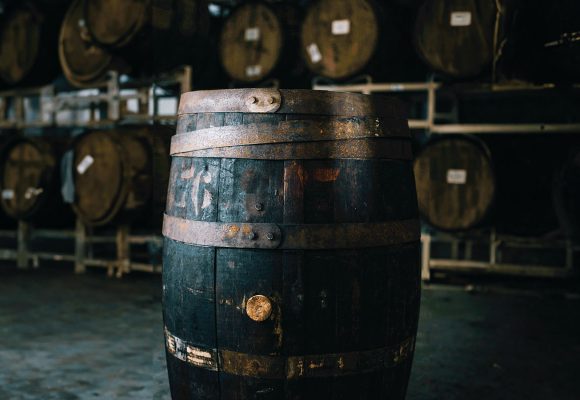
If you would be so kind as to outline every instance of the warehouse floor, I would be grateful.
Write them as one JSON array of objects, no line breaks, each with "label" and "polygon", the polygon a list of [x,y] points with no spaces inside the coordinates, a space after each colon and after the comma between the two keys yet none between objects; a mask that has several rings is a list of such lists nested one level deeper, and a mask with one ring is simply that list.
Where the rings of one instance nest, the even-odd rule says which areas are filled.
[{"label": "warehouse floor", "polygon": [[[83,276],[75,276],[68,271],[50,269],[22,272],[3,266],[0,270],[0,399],[18,400],[23,399],[169,399],[164,363],[160,300],[160,280],[158,276],[134,274],[121,280],[105,278],[103,271],[93,271]],[[416,357],[407,399],[552,399],[563,400],[580,398],[580,296],[575,290],[534,285],[515,290],[487,282],[482,290],[465,291],[463,286],[432,285],[424,290]]]}]

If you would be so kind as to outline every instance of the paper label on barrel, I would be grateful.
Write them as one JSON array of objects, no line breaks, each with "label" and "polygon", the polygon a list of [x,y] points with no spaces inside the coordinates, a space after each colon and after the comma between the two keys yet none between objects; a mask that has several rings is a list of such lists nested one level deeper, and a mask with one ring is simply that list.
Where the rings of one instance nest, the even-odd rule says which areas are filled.
[{"label": "paper label on barrel", "polygon": [[6,189],[2,190],[2,199],[7,200],[13,199],[14,197],[14,190],[10,189]]},{"label": "paper label on barrel", "polygon": [[471,12],[465,11],[459,11],[455,12],[452,12],[450,18],[450,25],[460,27],[469,26],[471,25],[472,17]]},{"label": "paper label on barrel", "polygon": [[90,166],[94,163],[94,158],[90,155],[86,155],[77,166],[77,172],[82,175],[83,174],[87,171]]},{"label": "paper label on barrel", "polygon": [[251,66],[247,66],[245,72],[246,72],[246,76],[251,77],[259,76],[262,72],[262,68],[261,65],[249,65]]},{"label": "paper label on barrel", "polygon": [[322,60],[322,56],[320,51],[316,43],[311,44],[307,46],[307,51],[310,57],[312,63],[317,63],[321,61]]},{"label": "paper label on barrel", "polygon": [[467,171],[463,169],[449,169],[448,171],[447,169],[447,174],[446,179],[448,184],[465,184],[466,182],[467,175]]},{"label": "paper label on barrel", "polygon": [[24,196],[26,200],[29,200],[43,193],[43,189],[41,188],[28,187],[26,191]]},{"label": "paper label on barrel", "polygon": [[343,20],[336,20],[332,21],[332,28],[331,30],[333,35],[345,35],[350,33],[350,20],[346,19],[341,19]]},{"label": "paper label on barrel", "polygon": [[246,28],[244,38],[245,36],[245,41],[258,41],[260,37],[260,29],[257,27],[252,27],[250,28]]}]

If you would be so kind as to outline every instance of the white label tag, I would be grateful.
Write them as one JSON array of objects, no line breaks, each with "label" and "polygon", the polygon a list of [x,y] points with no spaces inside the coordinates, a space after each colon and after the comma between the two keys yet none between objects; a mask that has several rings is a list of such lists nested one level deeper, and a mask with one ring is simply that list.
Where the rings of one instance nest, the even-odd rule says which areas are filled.
[{"label": "white label tag", "polygon": [[452,12],[450,16],[450,25],[453,26],[460,26],[458,27],[466,26],[470,26],[471,24],[472,17],[471,12],[465,11],[459,11],[457,12]]},{"label": "white label tag", "polygon": [[41,188],[36,188],[30,187],[26,190],[24,198],[28,200],[41,194],[42,192],[43,194],[43,189]]},{"label": "white label tag", "polygon": [[463,169],[449,169],[448,171],[447,169],[447,174],[446,178],[448,184],[465,184],[466,182],[467,175],[467,171]]},{"label": "white label tag", "polygon": [[244,38],[245,36],[245,41],[258,41],[260,37],[260,29],[257,27],[252,27],[250,28],[246,28]]},{"label": "white label tag", "polygon": [[261,74],[262,70],[262,69],[261,65],[249,65],[251,66],[247,66],[245,72],[246,72],[246,76],[251,77],[258,76]]},{"label": "white label tag", "polygon": [[2,192],[2,199],[9,200],[14,198],[14,190],[10,189],[4,189]]},{"label": "white label tag", "polygon": [[342,19],[344,20],[334,20],[332,23],[332,28],[331,30],[333,35],[344,35],[349,34],[350,30],[350,20],[346,19]]},{"label": "white label tag", "polygon": [[81,175],[85,173],[90,166],[94,163],[94,158],[90,155],[86,155],[82,160],[77,166],[77,172]]},{"label": "white label tag", "polygon": [[316,43],[311,44],[307,46],[307,51],[310,57],[312,63],[317,63],[321,61],[322,60],[322,56],[318,47]]}]

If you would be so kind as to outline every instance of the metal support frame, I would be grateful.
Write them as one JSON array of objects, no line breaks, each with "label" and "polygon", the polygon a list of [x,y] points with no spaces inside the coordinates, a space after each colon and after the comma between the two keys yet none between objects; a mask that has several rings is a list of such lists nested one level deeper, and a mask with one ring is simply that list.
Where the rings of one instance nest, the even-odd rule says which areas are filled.
[{"label": "metal support frame", "polygon": [[[170,97],[179,101],[180,94],[192,90],[191,74],[192,66],[184,66],[172,72],[149,80],[125,82],[117,72],[111,71],[106,82],[87,88],[57,93],[53,85],[0,92],[0,128],[13,128],[18,129],[32,127],[66,126],[75,127],[110,125],[120,122],[139,123],[148,123],[152,121],[175,121],[175,115],[160,115],[158,104],[160,100]],[[127,103],[135,100],[138,105],[136,112],[129,111]],[[159,91],[159,87],[175,87],[170,91]],[[26,106],[34,101],[38,103],[38,107]]]},{"label": "metal support frame", "polygon": [[[430,280],[434,271],[474,272],[518,276],[560,278],[575,276],[574,264],[576,253],[580,252],[580,246],[574,245],[571,240],[547,241],[540,239],[528,238],[524,239],[519,237],[498,235],[493,229],[488,232],[478,232],[474,235],[479,238],[466,237],[438,232],[422,234],[422,280]],[[550,265],[519,263],[504,263],[502,259],[502,251],[507,248],[524,248],[530,250],[559,250],[563,252],[565,259],[564,265]],[[488,247],[488,260],[475,260],[470,248],[475,240],[481,243],[486,243]],[[433,256],[432,247],[433,243],[445,243],[451,247],[451,256],[447,258],[438,258]],[[462,245],[465,249],[463,256],[456,250]]]},{"label": "metal support frame", "polygon": [[[435,82],[393,83],[374,83],[370,82],[361,84],[313,84],[313,90],[320,90],[355,92],[366,94],[379,93],[388,93],[395,94],[405,92],[426,92],[426,114],[424,119],[409,119],[409,128],[425,130],[429,133],[446,134],[456,134],[460,133],[469,134],[511,134],[550,133],[554,132],[567,133],[580,133],[580,123],[567,123],[563,124],[547,123],[536,123],[496,124],[482,123],[472,124],[450,123],[443,123],[437,122],[438,117],[448,116],[437,112],[437,96],[440,91],[445,88],[441,83]],[[500,92],[528,90],[544,90],[551,89],[555,86],[547,84],[539,86],[535,85],[511,87],[492,86],[490,92]]]},{"label": "metal support frame", "polygon": [[[134,262],[131,257],[131,245],[153,243],[157,245],[162,244],[163,240],[162,235],[131,235],[130,225],[121,225],[117,226],[114,234],[95,234],[93,230],[77,219],[74,230],[63,230],[37,229],[30,223],[19,221],[17,231],[0,231],[0,237],[17,239],[15,248],[0,248],[0,259],[15,261],[19,269],[27,269],[31,265],[38,268],[41,260],[62,261],[74,263],[74,273],[79,274],[85,273],[88,267],[96,267],[105,268],[109,276],[119,278],[134,271],[140,271],[154,273],[161,273],[162,265]],[[57,253],[48,251],[35,251],[31,249],[31,242],[32,238],[46,238],[68,240],[74,240],[74,252],[70,254]],[[108,244],[115,245],[116,256],[109,259],[97,258],[93,257],[93,248],[95,244]]]}]

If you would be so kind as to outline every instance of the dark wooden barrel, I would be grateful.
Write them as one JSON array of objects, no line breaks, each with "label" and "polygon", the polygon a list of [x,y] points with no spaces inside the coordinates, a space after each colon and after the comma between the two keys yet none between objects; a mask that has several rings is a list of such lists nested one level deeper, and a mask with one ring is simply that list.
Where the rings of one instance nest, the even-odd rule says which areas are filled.
[{"label": "dark wooden barrel", "polygon": [[555,174],[554,187],[554,201],[556,214],[558,218],[560,226],[565,236],[576,240],[580,239],[580,149],[576,146],[570,153],[561,167]]},{"label": "dark wooden barrel", "polygon": [[415,161],[414,169],[418,195],[419,209],[424,219],[435,228],[446,231],[458,231],[467,230],[481,225],[488,216],[493,205],[496,191],[496,185],[490,152],[484,143],[476,138],[465,136],[437,137],[425,146]]},{"label": "dark wooden barrel", "polygon": [[409,30],[415,15],[412,10],[389,2],[372,0],[318,0],[310,4],[301,27],[301,50],[304,61],[311,74],[336,81],[342,81],[356,79],[356,75],[369,75],[376,81],[392,81],[421,80],[425,79],[425,71],[413,50],[411,34]]},{"label": "dark wooden barrel", "polygon": [[207,36],[209,14],[207,2],[203,0],[167,0],[163,1],[145,0],[83,0],[83,13],[87,31],[93,43],[117,53],[130,63],[136,71],[148,73],[164,71],[182,64],[187,64],[195,55],[196,39]]},{"label": "dark wooden barrel", "polygon": [[46,7],[42,8],[30,1],[23,1],[9,7],[7,14],[0,19],[0,80],[7,85],[36,85],[45,84],[53,80],[58,73],[58,62],[56,46],[61,13],[58,7]]},{"label": "dark wooden barrel", "polygon": [[64,141],[60,139],[29,137],[20,135],[10,140],[4,147],[0,154],[1,182],[0,180],[1,196],[0,203],[3,209],[11,218],[44,224],[49,223],[53,225],[65,225],[72,222],[72,214],[62,200],[60,193],[60,183],[59,164],[64,146]]},{"label": "dark wooden barrel", "polygon": [[425,0],[417,14],[415,25],[415,46],[419,55],[430,68],[449,77],[458,78],[468,78],[478,76],[491,66],[494,55],[494,33],[497,11],[496,0]]},{"label": "dark wooden barrel", "polygon": [[169,171],[168,142],[171,130],[166,127],[148,127],[128,127],[105,131],[91,131],[77,138],[73,144],[74,156],[72,165],[74,177],[74,197],[73,208],[78,217],[88,226],[99,226],[114,222],[132,222],[139,218],[141,222],[160,225],[165,200],[165,196],[161,188],[167,184]]},{"label": "dark wooden barrel", "polygon": [[163,305],[168,368],[173,399],[267,398],[274,399],[404,399],[413,355],[419,307],[419,226],[409,130],[402,109],[394,99],[353,94],[302,90],[238,89],[184,93],[179,109],[177,134],[171,144],[172,162],[164,227]]},{"label": "dark wooden barrel", "polygon": [[333,79],[341,79],[349,77],[357,73],[367,66],[371,60],[378,46],[380,37],[380,18],[376,5],[373,0],[321,0],[312,3],[309,7],[301,29],[301,40],[304,59],[308,68],[316,74]]},{"label": "dark wooden barrel", "polygon": [[280,4],[269,4],[262,2],[245,3],[234,9],[224,23],[221,31],[219,47],[221,64],[225,72],[232,80],[242,83],[255,83],[273,75],[275,71],[281,72],[280,78],[292,73],[292,68],[299,56],[295,51],[297,47],[296,32],[298,28],[298,12],[296,7]]},{"label": "dark wooden barrel", "polygon": [[92,43],[87,31],[83,16],[83,4],[82,0],[76,0],[71,5],[65,17],[61,27],[59,42],[59,55],[61,66],[68,81],[75,86],[81,87],[88,86],[92,86],[106,79],[109,71],[114,70],[121,72],[130,72],[129,66],[118,57],[114,56],[106,50],[99,47]]}]

